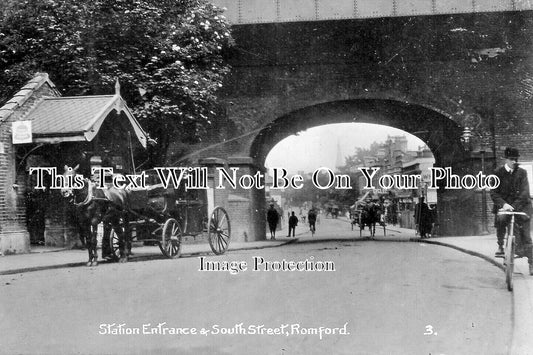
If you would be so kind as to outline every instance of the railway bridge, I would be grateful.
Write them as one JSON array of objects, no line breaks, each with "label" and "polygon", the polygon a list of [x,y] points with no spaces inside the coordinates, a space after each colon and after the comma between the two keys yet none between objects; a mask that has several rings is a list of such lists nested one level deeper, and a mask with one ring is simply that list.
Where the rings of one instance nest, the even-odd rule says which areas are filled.
[{"label": "railway bridge", "polygon": [[[279,141],[299,131],[325,124],[347,122],[374,123],[399,128],[425,141],[434,154],[436,167],[451,167],[454,173],[476,175],[481,169],[489,174],[499,161],[506,146],[511,145],[520,149],[525,166],[531,166],[533,156],[533,1],[520,0],[212,0],[215,4],[226,8],[225,15],[231,21],[236,45],[225,55],[233,69],[222,90],[223,111],[213,128],[226,136],[223,141],[207,137],[202,146],[194,147],[193,159],[223,158],[242,173],[253,174],[264,169],[265,157]],[[482,191],[438,189],[438,213],[442,235],[471,235],[481,233],[483,217],[492,220],[489,201],[482,209]],[[256,240],[265,238],[264,190],[237,189],[227,193],[239,208],[231,208],[235,238]],[[217,164],[215,159],[207,159],[208,164]]]}]

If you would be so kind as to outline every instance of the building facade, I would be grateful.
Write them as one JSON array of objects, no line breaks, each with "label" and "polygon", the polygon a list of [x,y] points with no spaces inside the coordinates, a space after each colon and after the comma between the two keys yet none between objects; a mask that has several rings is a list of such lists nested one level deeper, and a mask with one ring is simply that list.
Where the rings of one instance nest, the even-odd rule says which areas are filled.
[{"label": "building facade", "polygon": [[29,252],[31,243],[54,246],[71,247],[78,241],[69,220],[68,208],[58,189],[51,189],[53,176],[49,173],[43,178],[44,188],[37,179],[35,168],[52,168],[59,175],[63,174],[65,166],[80,166],[78,171],[88,175],[92,166],[111,166],[118,172],[131,172],[136,164],[132,159],[132,151],[146,147],[148,138],[120,95],[118,82],[113,95],[62,97],[46,73],[38,73],[0,109],[0,197],[0,253],[4,254]]}]

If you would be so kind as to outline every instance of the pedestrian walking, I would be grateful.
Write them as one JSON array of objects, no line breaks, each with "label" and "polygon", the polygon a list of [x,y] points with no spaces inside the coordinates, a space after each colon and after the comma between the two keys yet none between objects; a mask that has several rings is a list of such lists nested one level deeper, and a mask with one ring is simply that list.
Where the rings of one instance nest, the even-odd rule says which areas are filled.
[{"label": "pedestrian walking", "polygon": [[317,215],[315,210],[313,209],[315,208],[311,208],[308,213],[308,221],[310,229],[311,233],[312,231],[313,236],[316,230],[316,225]]},{"label": "pedestrian walking", "polygon": [[495,224],[497,231],[497,239],[498,249],[495,256],[503,256],[504,252],[503,247],[506,230],[506,226],[510,223],[510,215],[497,215],[498,211],[506,211],[525,212],[527,216],[515,215],[515,221],[518,227],[517,240],[517,247],[516,254],[520,256],[526,256],[528,259],[530,275],[533,275],[533,247],[530,232],[530,219],[532,211],[528,179],[526,170],[519,167],[518,161],[519,155],[518,149],[509,147],[505,149],[504,156],[505,161],[503,165],[496,170],[494,174],[499,178],[500,182],[499,186],[495,189],[491,190],[491,197],[494,203],[493,212],[495,215]]},{"label": "pedestrian walking", "polygon": [[271,203],[270,206],[269,210],[267,212],[267,220],[269,227],[271,238],[271,239],[275,239],[275,235],[277,226],[279,221],[279,215],[273,203]]},{"label": "pedestrian walking", "polygon": [[298,217],[296,216],[294,211],[292,211],[291,215],[288,222],[289,224],[289,230],[288,237],[291,237],[291,230],[292,232],[292,236],[295,237],[295,229],[298,224]]}]

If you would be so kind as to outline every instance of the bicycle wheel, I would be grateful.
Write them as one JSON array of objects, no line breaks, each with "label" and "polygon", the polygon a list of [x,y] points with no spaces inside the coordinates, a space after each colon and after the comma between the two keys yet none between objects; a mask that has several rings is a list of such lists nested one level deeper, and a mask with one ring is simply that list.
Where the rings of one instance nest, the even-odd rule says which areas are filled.
[{"label": "bicycle wheel", "polygon": [[507,289],[512,292],[513,288],[513,281],[514,265],[515,243],[515,237],[512,233],[508,238],[505,250],[505,257],[504,261],[506,278]]}]

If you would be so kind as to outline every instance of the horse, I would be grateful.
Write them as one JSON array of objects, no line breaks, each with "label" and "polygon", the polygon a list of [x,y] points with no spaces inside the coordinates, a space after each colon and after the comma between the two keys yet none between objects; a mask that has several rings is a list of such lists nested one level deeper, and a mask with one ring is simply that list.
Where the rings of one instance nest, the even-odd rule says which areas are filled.
[{"label": "horse", "polygon": [[372,238],[375,236],[375,229],[376,223],[380,223],[380,215],[378,207],[372,203],[363,207],[360,217],[360,230],[362,231],[366,225],[369,227],[370,234]]},{"label": "horse", "polygon": [[[72,186],[62,186],[61,193],[74,208],[74,212],[81,239],[85,239],[89,258],[87,266],[98,266],[97,245],[97,227],[99,223],[103,222],[105,231],[110,234],[110,228],[113,228],[118,237],[120,254],[119,262],[126,262],[128,257],[129,226],[128,225],[128,192],[123,189],[118,189],[114,187],[110,187],[105,189],[99,189],[96,184],[89,179],[84,177],[81,179],[76,178],[79,165],[73,168],[66,166],[63,175],[68,182],[71,175],[70,181],[83,181],[83,185],[80,189]],[[102,246],[102,253],[104,255],[105,245]]]}]

